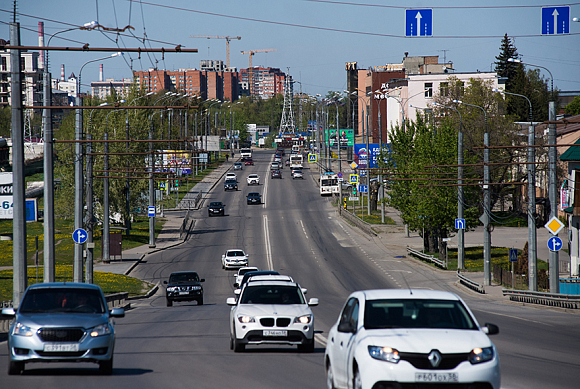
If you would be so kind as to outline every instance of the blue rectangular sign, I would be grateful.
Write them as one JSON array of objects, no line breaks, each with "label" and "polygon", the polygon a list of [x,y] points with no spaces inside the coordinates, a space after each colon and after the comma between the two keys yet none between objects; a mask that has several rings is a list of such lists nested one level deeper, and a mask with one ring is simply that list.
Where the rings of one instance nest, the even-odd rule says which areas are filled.
[{"label": "blue rectangular sign", "polygon": [[455,219],[455,229],[459,230],[460,229],[465,229],[465,219]]},{"label": "blue rectangular sign", "polygon": [[368,191],[368,186],[366,185],[359,185],[358,190],[361,193],[367,193]]},{"label": "blue rectangular sign", "polygon": [[432,36],[432,9],[406,9],[406,36]]},{"label": "blue rectangular sign", "polygon": [[32,200],[27,199],[25,202],[26,221],[38,221],[38,215],[37,200],[35,199],[30,199]]},{"label": "blue rectangular sign", "polygon": [[569,34],[570,8],[569,6],[565,6],[561,7],[542,7],[542,35]]}]

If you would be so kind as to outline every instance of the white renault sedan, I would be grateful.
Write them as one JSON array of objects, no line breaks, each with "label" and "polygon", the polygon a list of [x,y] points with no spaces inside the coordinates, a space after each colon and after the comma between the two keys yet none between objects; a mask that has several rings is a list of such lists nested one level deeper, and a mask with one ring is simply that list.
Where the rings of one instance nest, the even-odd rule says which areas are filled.
[{"label": "white renault sedan", "polygon": [[259,185],[260,183],[260,179],[259,175],[255,174],[249,174],[247,178],[247,184],[250,185]]},{"label": "white renault sedan", "polygon": [[230,249],[225,252],[222,256],[222,269],[227,269],[234,268],[239,269],[239,268],[248,266],[248,256],[243,250],[239,249]]},{"label": "white renault sedan", "polygon": [[253,280],[245,284],[238,299],[232,297],[227,299],[227,304],[232,306],[230,314],[230,348],[237,352],[241,352],[245,350],[246,345],[278,344],[289,345],[296,345],[301,352],[314,352],[314,315],[309,307],[318,305],[318,299],[312,298],[306,303],[303,289],[289,277],[279,276],[271,276],[269,280]]},{"label": "white renault sedan", "polygon": [[453,293],[441,291],[392,289],[388,290],[371,290],[354,292],[348,298],[337,321],[329,332],[325,354],[325,367],[328,388],[349,388],[362,389],[400,387],[424,387],[466,384],[466,387],[499,389],[501,380],[499,357],[496,348],[487,335],[499,333],[498,327],[490,323],[481,327],[463,301]]}]

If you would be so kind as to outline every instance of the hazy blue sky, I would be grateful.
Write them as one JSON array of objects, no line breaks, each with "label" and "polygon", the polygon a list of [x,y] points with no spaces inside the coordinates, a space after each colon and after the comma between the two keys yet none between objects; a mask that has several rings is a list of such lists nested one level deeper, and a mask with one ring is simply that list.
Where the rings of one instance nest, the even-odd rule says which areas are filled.
[{"label": "hazy blue sky", "polygon": [[[345,62],[358,62],[360,68],[401,62],[405,52],[412,56],[439,55],[442,63],[444,54],[458,72],[490,71],[504,34],[515,37],[515,44],[524,61],[549,68],[553,75],[555,86],[563,90],[580,91],[580,23],[571,22],[569,35],[541,36],[542,6],[559,6],[561,2],[508,0],[422,1],[404,1],[354,0],[349,1],[295,0],[282,1],[258,0],[232,1],[153,0],[145,1],[113,0],[24,0],[18,2],[23,45],[37,45],[38,21],[44,21],[47,35],[95,20],[107,27],[134,26],[133,34],[140,39],[146,34],[152,47],[173,47],[179,44],[187,48],[198,48],[198,54],[166,54],[164,59],[158,54],[129,55],[104,61],[105,77],[118,79],[131,77],[131,62],[135,71],[157,66],[161,69],[198,68],[200,59],[225,60],[225,39],[189,39],[191,35],[242,36],[230,44],[231,65],[239,68],[248,68],[248,55],[241,54],[241,50],[278,49],[274,52],[256,54],[252,59],[255,66],[277,67],[285,71],[288,66],[295,81],[301,81],[303,92],[325,94],[328,90],[342,91],[346,86]],[[51,46],[80,46],[85,42],[95,47],[143,47],[143,43],[130,35],[129,29],[121,36],[81,30],[60,34],[52,40]],[[405,37],[405,8],[433,8],[433,37]],[[51,52],[51,71],[54,77],[60,77],[60,64],[65,63],[67,76],[73,71],[76,75],[85,61],[105,56],[100,53],[73,53]],[[11,19],[12,0],[1,0],[0,4],[1,38],[9,39],[8,23]],[[81,79],[86,86],[98,79],[98,61],[85,66]],[[580,1],[571,4],[570,19],[580,16]]]}]

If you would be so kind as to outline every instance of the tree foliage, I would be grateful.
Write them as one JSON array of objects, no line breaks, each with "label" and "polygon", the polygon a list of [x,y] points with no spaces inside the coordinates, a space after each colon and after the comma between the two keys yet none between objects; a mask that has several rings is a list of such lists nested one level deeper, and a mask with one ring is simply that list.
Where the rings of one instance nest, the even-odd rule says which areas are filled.
[{"label": "tree foliage", "polygon": [[565,108],[565,113],[568,115],[580,115],[580,96],[576,96],[572,102],[568,104]]}]

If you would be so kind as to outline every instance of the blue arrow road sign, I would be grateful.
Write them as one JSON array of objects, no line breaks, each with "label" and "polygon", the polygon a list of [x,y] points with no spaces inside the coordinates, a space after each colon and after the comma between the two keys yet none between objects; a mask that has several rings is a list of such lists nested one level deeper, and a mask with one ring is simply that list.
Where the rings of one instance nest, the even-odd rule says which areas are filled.
[{"label": "blue arrow road sign", "polygon": [[558,251],[562,248],[563,244],[561,239],[559,237],[555,236],[549,239],[547,244],[550,251]]},{"label": "blue arrow road sign", "polygon": [[148,217],[155,217],[156,210],[155,206],[149,206],[148,209]]},{"label": "blue arrow road sign", "polygon": [[455,219],[455,229],[465,229],[465,219]]},{"label": "blue arrow road sign", "polygon": [[542,7],[542,35],[565,34],[569,34],[570,6],[565,6],[561,7]]},{"label": "blue arrow road sign", "polygon": [[88,237],[87,231],[81,228],[79,228],[75,230],[72,235],[73,241],[78,244],[82,244],[85,243]]},{"label": "blue arrow road sign", "polygon": [[432,36],[432,9],[406,9],[406,36]]},{"label": "blue arrow road sign", "polygon": [[517,262],[518,258],[518,250],[516,249],[509,249],[509,261],[512,262]]},{"label": "blue arrow road sign", "polygon": [[368,186],[366,185],[359,185],[359,188],[358,189],[360,193],[367,193],[368,191]]}]

